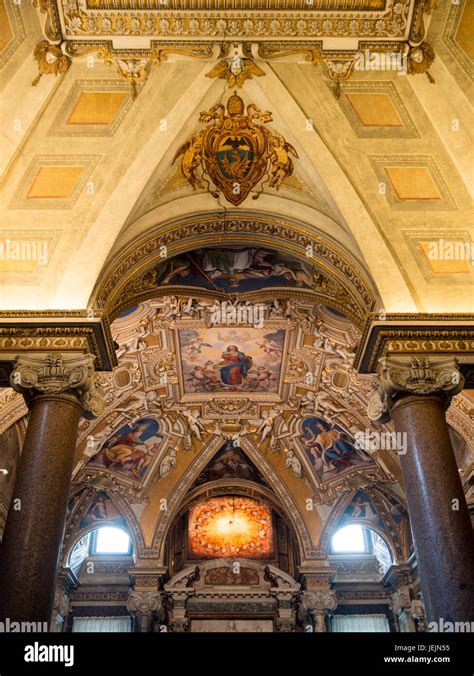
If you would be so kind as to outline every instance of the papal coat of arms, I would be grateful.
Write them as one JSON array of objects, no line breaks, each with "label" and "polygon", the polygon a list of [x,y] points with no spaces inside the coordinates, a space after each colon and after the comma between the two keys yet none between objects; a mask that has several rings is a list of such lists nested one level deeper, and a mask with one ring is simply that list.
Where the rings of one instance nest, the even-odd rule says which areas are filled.
[{"label": "papal coat of arms", "polygon": [[[272,113],[261,110],[251,102],[245,111],[244,101],[234,92],[227,101],[227,115],[224,105],[218,104],[209,111],[200,113],[200,122],[209,123],[205,128],[191,135],[178,150],[173,162],[182,155],[180,168],[183,175],[195,189],[206,187],[214,197],[218,198],[220,190],[232,205],[239,205],[263,178],[267,177],[269,186],[278,189],[285,177],[290,176],[293,171],[293,162],[290,156],[298,157],[296,150],[279,132],[273,132],[257,122],[266,123],[272,121]],[[209,189],[210,179],[217,190]],[[252,197],[258,198],[259,192]]]}]

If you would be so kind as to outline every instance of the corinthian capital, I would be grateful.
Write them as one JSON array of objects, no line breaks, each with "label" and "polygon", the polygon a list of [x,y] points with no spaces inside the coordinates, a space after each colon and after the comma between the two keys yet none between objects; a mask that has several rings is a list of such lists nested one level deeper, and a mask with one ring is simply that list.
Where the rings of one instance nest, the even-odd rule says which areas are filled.
[{"label": "corinthian capital", "polygon": [[94,416],[100,415],[103,410],[103,402],[101,394],[97,387],[94,365],[95,358],[92,354],[80,355],[64,355],[60,353],[51,353],[43,356],[31,355],[21,355],[16,359],[15,367],[10,376],[10,385],[18,392],[24,395],[27,399],[37,394],[53,394],[70,393],[76,395],[84,408],[85,413]]},{"label": "corinthian capital", "polygon": [[458,368],[456,359],[436,356],[422,357],[410,355],[395,358],[385,357],[379,359],[377,368],[376,387],[369,400],[368,409],[368,415],[371,420],[385,422],[389,421],[391,408],[400,394],[431,395],[435,394],[441,396],[448,402],[452,397],[463,389],[464,379]]},{"label": "corinthian capital", "polygon": [[127,603],[127,609],[132,613],[143,613],[147,614],[156,613],[160,610],[162,602],[160,592],[155,590],[134,590],[129,592]]},{"label": "corinthian capital", "polygon": [[309,590],[302,593],[302,601],[306,609],[312,614],[328,610],[333,610],[337,607],[336,595],[334,591],[328,590]]}]

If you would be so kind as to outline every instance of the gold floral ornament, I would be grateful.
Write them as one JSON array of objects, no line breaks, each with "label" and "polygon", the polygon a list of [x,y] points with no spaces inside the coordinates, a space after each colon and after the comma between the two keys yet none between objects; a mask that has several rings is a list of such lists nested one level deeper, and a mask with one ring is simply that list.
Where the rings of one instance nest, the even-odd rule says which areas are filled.
[{"label": "gold floral ornament", "polygon": [[217,77],[226,80],[229,87],[231,88],[236,86],[241,88],[247,79],[251,79],[255,76],[260,77],[266,74],[252,59],[242,58],[239,55],[232,58],[219,61],[205,77],[213,78]]},{"label": "gold floral ornament", "polygon": [[43,74],[51,74],[56,75],[61,74],[67,71],[71,63],[71,59],[62,52],[60,46],[51,44],[47,40],[43,40],[36,45],[33,54],[38,63],[39,75],[32,81],[32,86],[36,86]]},{"label": "gold floral ornament", "polygon": [[[200,122],[208,123],[207,127],[192,134],[176,153],[173,162],[182,155],[180,169],[182,174],[194,188],[207,188],[210,194],[217,199],[221,191],[227,200],[234,205],[242,203],[255,186],[265,177],[270,186],[278,190],[284,178],[293,174],[293,162],[290,156],[298,157],[295,148],[285,140],[281,133],[272,131],[257,122],[267,123],[273,120],[270,112],[262,110],[252,103],[248,104],[246,111],[244,101],[234,92],[227,101],[227,116],[225,106],[219,103],[210,110],[200,114]],[[217,190],[210,190],[208,176]],[[257,199],[260,193],[256,193],[252,199]]]}]

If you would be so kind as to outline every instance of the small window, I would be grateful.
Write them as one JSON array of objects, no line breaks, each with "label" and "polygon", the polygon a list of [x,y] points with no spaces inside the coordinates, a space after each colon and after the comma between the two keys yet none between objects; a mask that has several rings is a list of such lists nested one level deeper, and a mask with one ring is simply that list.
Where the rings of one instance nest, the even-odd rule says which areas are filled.
[{"label": "small window", "polygon": [[333,553],[367,553],[368,551],[367,540],[362,526],[358,524],[352,524],[339,529],[334,535],[331,542],[331,548]]},{"label": "small window", "polygon": [[93,550],[94,554],[122,554],[127,555],[131,553],[131,541],[129,535],[124,531],[120,529],[111,527],[103,527],[94,532],[94,545]]}]

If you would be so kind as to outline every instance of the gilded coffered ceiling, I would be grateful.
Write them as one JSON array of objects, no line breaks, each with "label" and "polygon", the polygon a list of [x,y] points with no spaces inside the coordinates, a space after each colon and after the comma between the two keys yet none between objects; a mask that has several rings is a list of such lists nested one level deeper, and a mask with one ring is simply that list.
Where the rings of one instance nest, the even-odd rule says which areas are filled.
[{"label": "gilded coffered ceiling", "polygon": [[[431,255],[433,246],[456,241],[469,250],[472,242],[471,193],[471,51],[468,37],[471,3],[374,0],[253,3],[240,2],[148,2],[64,0],[60,2],[38,0],[19,4],[0,2],[0,85],[2,92],[3,149],[0,166],[3,249],[0,258],[0,297],[2,309],[86,309],[95,305],[116,261],[125,259],[151,237],[166,246],[167,231],[179,232],[180,221],[196,233],[194,247],[199,247],[199,221],[221,220],[223,233],[251,214],[286,228],[286,239],[304,235],[327,243],[363,277],[373,299],[370,307],[395,312],[467,312],[472,309],[473,267],[470,259]],[[238,205],[210,194],[206,184],[191,186],[175,160],[178,151],[207,125],[199,115],[227,103],[236,89],[247,111],[257,108],[270,118],[265,123],[274,139],[283,138],[293,170],[283,172],[273,186],[264,177]],[[302,244],[293,245],[298,257],[305,254]],[[213,244],[213,233],[206,234],[206,244]]]}]

